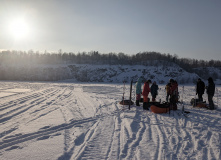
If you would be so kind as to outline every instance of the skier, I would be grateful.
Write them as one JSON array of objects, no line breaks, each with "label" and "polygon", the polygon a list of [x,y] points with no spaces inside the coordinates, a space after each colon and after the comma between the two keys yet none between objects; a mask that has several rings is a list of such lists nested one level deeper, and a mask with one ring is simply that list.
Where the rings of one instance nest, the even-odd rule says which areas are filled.
[{"label": "skier", "polygon": [[205,91],[205,84],[199,77],[198,79],[196,89],[196,96],[198,93],[198,99],[201,103],[203,100],[202,94],[203,95]]},{"label": "skier", "polygon": [[147,106],[148,100],[148,95],[151,90],[150,89],[149,85],[152,83],[151,80],[149,80],[145,82],[144,85],[142,94],[143,96],[143,108],[147,108],[148,110]]},{"label": "skier", "polygon": [[170,90],[170,101],[171,107],[173,110],[177,110],[178,95],[178,84],[175,80],[171,79],[170,81],[171,85]]},{"label": "skier", "polygon": [[165,86],[166,92],[167,95],[166,96],[166,102],[168,102],[170,94],[170,91],[171,83],[169,83]]},{"label": "skier", "polygon": [[213,95],[214,97],[215,89],[215,85],[212,78],[210,76],[208,79],[208,86],[206,87],[207,91],[209,104],[209,108],[210,110],[214,110]]},{"label": "skier", "polygon": [[157,84],[156,85],[156,81],[154,81],[151,87],[151,89],[152,101],[155,102],[156,101],[156,97],[158,94],[158,90],[159,88]]},{"label": "skier", "polygon": [[138,79],[136,83],[136,106],[140,106],[139,101],[140,103],[141,93],[142,93],[141,86],[142,78],[141,77],[139,78]]}]

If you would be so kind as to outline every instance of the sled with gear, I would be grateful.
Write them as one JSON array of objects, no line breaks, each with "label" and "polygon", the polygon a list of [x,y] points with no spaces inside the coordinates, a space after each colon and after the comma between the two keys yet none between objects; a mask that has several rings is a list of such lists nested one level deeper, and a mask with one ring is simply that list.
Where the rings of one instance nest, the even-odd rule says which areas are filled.
[{"label": "sled with gear", "polygon": [[131,80],[130,87],[130,93],[129,100],[125,100],[124,97],[126,87],[125,86],[125,82],[124,80],[123,94],[122,101],[119,102],[119,104],[124,105],[128,105],[129,106],[129,110],[130,110],[130,106],[134,104],[134,102],[132,100],[131,96],[132,92],[132,88],[133,80]]},{"label": "sled with gear", "polygon": [[209,107],[205,104],[207,103],[198,103],[195,107],[203,108],[207,108]]},{"label": "sled with gear", "polygon": [[192,98],[190,103],[192,103],[190,104],[194,107],[204,108],[208,108],[206,102],[207,101],[199,101],[199,99]]},{"label": "sled with gear", "polygon": [[170,108],[170,103],[166,102],[162,103],[158,103],[152,104],[150,108],[153,113],[162,114],[160,113],[165,113],[169,112]]},{"label": "sled with gear", "polygon": [[143,109],[145,110],[149,110],[150,107],[150,110],[154,113],[167,113],[170,109],[170,103],[166,102],[160,103],[162,102],[144,102]]},{"label": "sled with gear", "polygon": [[135,103],[133,101],[129,100],[123,100],[119,102],[119,104],[124,105],[133,105]]}]

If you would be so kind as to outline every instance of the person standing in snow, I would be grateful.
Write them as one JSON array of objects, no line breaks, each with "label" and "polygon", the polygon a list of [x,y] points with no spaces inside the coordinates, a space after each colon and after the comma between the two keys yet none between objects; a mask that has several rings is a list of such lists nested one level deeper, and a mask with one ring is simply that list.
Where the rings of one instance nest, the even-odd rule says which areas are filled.
[{"label": "person standing in snow", "polygon": [[148,95],[151,90],[150,89],[149,85],[152,83],[151,80],[149,80],[145,82],[144,85],[142,93],[143,97],[143,108],[147,108],[148,99]]},{"label": "person standing in snow", "polygon": [[211,110],[215,109],[214,108],[213,98],[215,91],[215,85],[212,78],[210,76],[208,79],[208,86],[206,87],[208,96],[209,108]]},{"label": "person standing in snow", "polygon": [[203,101],[203,97],[202,97],[205,91],[205,83],[199,78],[197,82],[196,91],[196,96],[198,93],[198,97],[199,101]]},{"label": "person standing in snow", "polygon": [[138,78],[138,80],[135,85],[136,85],[136,106],[141,106],[139,104],[141,96],[142,90],[141,91],[141,86],[142,78],[140,78],[142,77]]},{"label": "person standing in snow", "polygon": [[178,84],[175,80],[171,79],[170,81],[171,85],[170,90],[170,103],[171,107],[173,110],[177,110],[178,95]]},{"label": "person standing in snow", "polygon": [[171,83],[169,83],[165,86],[166,92],[166,102],[170,101],[169,100],[170,92]]},{"label": "person standing in snow", "polygon": [[159,88],[155,81],[154,81],[151,87],[151,89],[152,101],[155,102],[156,101],[156,97],[158,94],[158,90]]}]

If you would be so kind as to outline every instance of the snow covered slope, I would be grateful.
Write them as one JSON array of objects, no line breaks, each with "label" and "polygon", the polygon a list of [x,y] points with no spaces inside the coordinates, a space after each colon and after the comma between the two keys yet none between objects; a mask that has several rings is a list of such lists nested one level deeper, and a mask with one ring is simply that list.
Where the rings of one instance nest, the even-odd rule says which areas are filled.
[{"label": "snow covered slope", "polygon": [[[221,84],[219,77],[221,71],[218,69],[215,70],[217,74],[214,74],[214,70],[211,68],[205,71],[208,74],[202,74],[190,73],[186,71],[177,65],[172,63],[168,65],[165,65],[158,63],[154,65],[147,66],[141,65],[100,65],[78,64],[68,64],[46,65],[36,64],[12,65],[14,64],[2,65],[0,68],[0,80],[5,80],[40,81],[54,81],[71,79],[76,82],[106,82],[121,83],[124,81],[130,82],[133,79],[135,82],[141,75],[145,80],[150,79],[157,82],[157,83],[164,84],[168,82],[170,78],[177,80],[179,84],[192,84],[196,82],[198,75],[202,75],[201,79],[207,80],[211,72],[217,79],[217,84]],[[204,73],[203,71],[199,73]]]},{"label": "snow covered slope", "polygon": [[[156,160],[167,159],[165,160],[182,159],[199,159],[220,160],[221,138],[221,111],[220,107],[216,110],[208,110],[197,108],[193,108],[190,104],[190,99],[195,97],[194,86],[184,86],[184,91],[180,85],[180,94],[184,102],[185,109],[191,112],[187,118],[179,114],[183,105],[178,105],[179,111],[172,112],[169,114],[155,114],[149,111],[143,111],[142,107],[131,106],[131,110],[128,110],[128,106],[123,106],[119,104],[121,100],[123,89],[123,84],[85,83],[56,83],[10,82],[0,82],[0,160],[40,160],[44,159],[57,160],[66,160],[71,159],[75,160],[84,159],[107,159],[111,160],[116,159],[136,159],[141,160],[145,159]],[[164,85],[160,87],[158,99],[165,99]],[[214,98],[215,104],[221,104],[221,95],[216,94]],[[129,98],[129,82],[126,86],[125,98]],[[218,87],[220,94],[221,87]],[[203,98],[206,99],[206,94]]]},{"label": "snow covered slope", "polygon": [[128,82],[132,80],[132,78],[135,82],[140,76],[145,77],[143,78],[147,80],[150,79],[157,82],[158,83],[164,84],[168,82],[170,78],[176,79],[179,83],[191,83],[195,82],[198,77],[196,74],[187,72],[178,66],[174,65],[166,67],[162,66],[154,66],[132,65],[116,65],[112,66],[102,65],[69,65],[70,69],[71,67],[71,72],[75,79],[79,81],[90,82],[108,82],[121,83],[124,81]]}]

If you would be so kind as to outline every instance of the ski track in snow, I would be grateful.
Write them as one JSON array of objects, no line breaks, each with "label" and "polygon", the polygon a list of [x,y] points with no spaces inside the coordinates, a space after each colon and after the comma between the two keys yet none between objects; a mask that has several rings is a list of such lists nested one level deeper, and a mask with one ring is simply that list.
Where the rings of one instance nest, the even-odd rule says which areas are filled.
[{"label": "ski track in snow", "polygon": [[[127,105],[123,106],[118,103],[122,99],[123,85],[119,84],[100,84],[78,83],[55,83],[43,82],[39,83],[29,82],[0,82],[1,86],[0,91],[0,118],[0,159],[56,159],[61,160],[74,159],[106,159],[110,160],[117,159],[141,159],[160,160],[165,159],[169,160],[178,159],[206,159],[217,160],[221,159],[220,153],[221,131],[221,96],[218,97],[219,109],[211,111],[199,108],[193,108],[190,104],[190,99],[195,97],[194,86],[185,86],[183,94],[180,86],[180,99],[183,100],[185,109],[191,112],[186,118],[181,113],[182,104],[178,105],[178,111],[173,111],[169,114],[155,114],[150,111],[145,111],[140,107],[132,105],[130,111]],[[160,86],[159,94],[157,99],[165,100],[165,93],[164,86]],[[129,97],[129,85],[126,86],[125,98]],[[214,101],[217,105],[217,96],[215,94]],[[133,92],[133,99],[135,97]],[[206,94],[204,98],[206,101]]]}]

